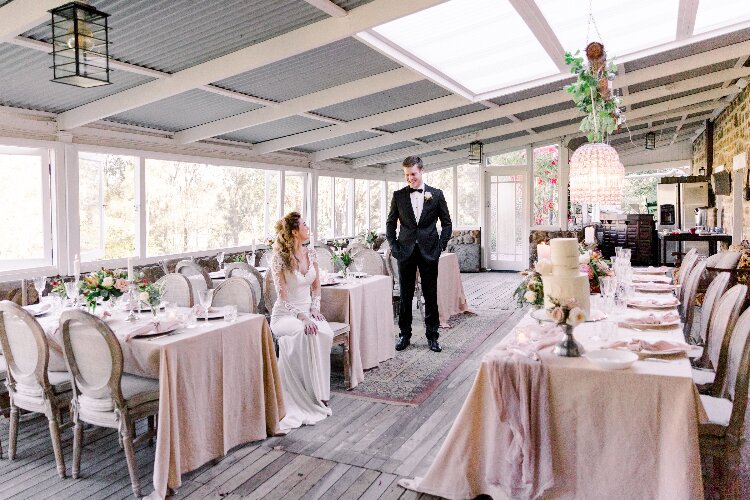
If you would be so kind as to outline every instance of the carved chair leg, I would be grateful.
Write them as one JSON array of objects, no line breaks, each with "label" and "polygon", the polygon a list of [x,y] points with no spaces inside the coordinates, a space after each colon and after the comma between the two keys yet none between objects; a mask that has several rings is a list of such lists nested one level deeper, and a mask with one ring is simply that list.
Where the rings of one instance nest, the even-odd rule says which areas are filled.
[{"label": "carved chair leg", "polygon": [[54,454],[57,467],[58,475],[63,479],[66,475],[64,459],[61,442],[59,423],[55,414],[57,412],[53,411],[48,416],[50,435],[53,447]]},{"label": "carved chair leg", "polygon": [[350,365],[349,340],[348,337],[343,344],[343,361],[344,377],[345,385],[347,389],[351,389]]},{"label": "carved chair leg", "polygon": [[123,443],[129,472],[131,480],[132,490],[137,499],[141,497],[140,483],[139,479],[138,468],[134,451],[132,426],[130,421],[126,421],[124,424],[121,438]]},{"label": "carved chair leg", "polygon": [[9,452],[8,450],[9,459],[11,460],[15,459],[17,444],[18,425],[19,419],[19,408],[12,404],[10,412],[9,435]]},{"label": "carved chair leg", "polygon": [[154,442],[155,430],[155,416],[152,415],[147,417],[147,422],[148,432],[150,436],[148,442],[149,446],[153,446]]},{"label": "carved chair leg", "polygon": [[80,465],[82,448],[83,444],[83,425],[80,420],[75,422],[74,430],[73,451],[72,478],[76,479],[79,477]]}]

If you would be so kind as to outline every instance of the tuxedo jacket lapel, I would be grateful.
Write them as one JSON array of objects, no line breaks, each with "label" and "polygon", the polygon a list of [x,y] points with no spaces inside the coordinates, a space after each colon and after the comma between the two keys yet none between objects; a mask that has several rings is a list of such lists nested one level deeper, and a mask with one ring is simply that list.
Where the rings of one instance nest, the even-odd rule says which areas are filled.
[{"label": "tuxedo jacket lapel", "polygon": [[407,212],[411,214],[411,219],[415,222],[413,223],[418,224],[411,200],[410,194],[407,187],[404,191],[403,197],[404,199],[404,203],[406,204],[406,208]]}]

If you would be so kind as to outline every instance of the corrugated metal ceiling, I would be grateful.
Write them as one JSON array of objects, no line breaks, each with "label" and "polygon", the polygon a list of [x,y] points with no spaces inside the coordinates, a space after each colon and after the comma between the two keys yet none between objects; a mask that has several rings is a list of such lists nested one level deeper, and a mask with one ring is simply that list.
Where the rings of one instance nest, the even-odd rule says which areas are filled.
[{"label": "corrugated metal ceiling", "polygon": [[345,157],[349,159],[356,159],[365,157],[377,154],[395,150],[416,145],[416,143],[409,141],[404,141],[381,147],[347,155]]},{"label": "corrugated metal ceiling", "polygon": [[113,71],[110,78],[114,84],[86,89],[49,81],[52,77],[52,59],[49,54],[13,45],[0,43],[0,105],[5,105],[49,112],[59,113],[152,80],[148,77],[120,71]]},{"label": "corrugated metal ceiling", "polygon": [[313,152],[335,147],[379,136],[379,134],[366,131],[361,131],[350,134],[312,143],[296,148],[299,150],[307,152]]},{"label": "corrugated metal ceiling", "polygon": [[220,136],[220,138],[246,142],[257,143],[271,140],[324,127],[330,126],[330,123],[312,119],[301,116],[293,116],[286,118],[248,128]]},{"label": "corrugated metal ceiling", "polygon": [[396,123],[378,127],[379,130],[384,130],[388,132],[397,132],[431,123],[436,122],[482,110],[488,109],[480,103],[476,103],[457,108],[418,117]]},{"label": "corrugated metal ceiling", "polygon": [[508,124],[512,122],[509,118],[504,117],[493,120],[470,125],[463,127],[418,138],[420,141],[431,142],[463,134],[479,131],[488,128]]},{"label": "corrugated metal ceiling", "polygon": [[110,117],[111,121],[154,128],[173,132],[243,112],[262,107],[262,106],[241,101],[200,90],[193,90],[175,96]]},{"label": "corrugated metal ceiling", "polygon": [[678,93],[672,94],[668,96],[653,99],[633,104],[630,109],[636,109],[651,105],[660,103],[686,96],[691,95],[710,90],[722,87],[721,82],[716,84],[702,87]]},{"label": "corrugated metal ceiling", "polygon": [[221,87],[276,101],[283,101],[398,68],[398,64],[354,39],[348,38],[256,69],[215,83]]},{"label": "corrugated metal ceiling", "polygon": [[630,94],[639,92],[660,86],[677,82],[683,80],[697,77],[731,68],[735,65],[736,59],[732,59],[721,63],[706,66],[670,75],[641,83],[628,86],[628,90]]},{"label": "corrugated metal ceiling", "polygon": [[[321,11],[301,0],[232,0],[210,1],[180,0],[91,0],[90,4],[109,15],[110,28],[111,53],[116,59],[168,72],[175,72],[277,36],[329,17]],[[33,38],[49,41],[51,37],[51,29],[48,22],[24,34]]]}]

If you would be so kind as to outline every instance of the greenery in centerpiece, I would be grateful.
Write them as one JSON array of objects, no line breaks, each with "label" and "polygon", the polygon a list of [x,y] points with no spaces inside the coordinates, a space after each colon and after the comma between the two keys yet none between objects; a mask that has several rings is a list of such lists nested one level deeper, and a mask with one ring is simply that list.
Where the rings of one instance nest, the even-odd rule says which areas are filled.
[{"label": "greenery in centerpiece", "polygon": [[543,284],[541,274],[534,269],[530,269],[521,273],[524,278],[515,291],[513,296],[516,298],[519,308],[528,303],[535,307],[542,307],[544,303],[544,297]]},{"label": "greenery in centerpiece", "polygon": [[121,270],[111,270],[103,268],[101,270],[88,274],[80,283],[81,292],[88,307],[93,311],[96,307],[98,299],[105,301],[122,296],[128,290],[129,284],[127,277],[127,271]]},{"label": "greenery in centerpiece", "polygon": [[579,248],[581,252],[581,257],[579,263],[580,271],[588,276],[591,294],[599,294],[601,289],[600,286],[600,278],[614,275],[613,271],[608,264],[603,258],[602,254],[595,245],[585,245],[581,244]]},{"label": "greenery in centerpiece", "polygon": [[155,316],[163,294],[164,290],[163,284],[152,283],[147,279],[143,273],[140,273],[136,281],[136,285],[139,292],[138,300],[143,303],[148,305]]},{"label": "greenery in centerpiece", "polygon": [[375,243],[378,237],[377,231],[368,228],[368,229],[362,232],[360,236],[360,239],[365,246],[370,249],[373,249]]},{"label": "greenery in centerpiece", "polygon": [[229,262],[234,263],[242,263],[246,262],[246,254],[242,253],[244,254],[239,254],[233,257],[229,260]]},{"label": "greenery in centerpiece", "polygon": [[346,274],[350,265],[352,264],[353,260],[352,254],[350,249],[343,247],[346,245],[346,241],[342,240],[335,240],[333,244],[334,250],[332,253],[332,261],[337,270],[341,271],[344,274]]},{"label": "greenery in centerpiece", "polygon": [[51,292],[57,295],[63,299],[67,299],[67,293],[65,288],[65,284],[61,276],[61,278],[51,280],[50,284],[51,288]]}]

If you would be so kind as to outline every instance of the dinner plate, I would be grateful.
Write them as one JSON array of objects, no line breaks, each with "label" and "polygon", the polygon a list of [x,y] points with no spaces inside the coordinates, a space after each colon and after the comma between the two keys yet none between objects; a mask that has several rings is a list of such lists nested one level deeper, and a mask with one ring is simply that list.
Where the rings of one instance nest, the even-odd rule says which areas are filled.
[{"label": "dinner plate", "polygon": [[[151,311],[151,309],[150,305],[145,303],[141,302],[140,306],[140,310],[143,311]],[[165,304],[164,303],[160,303],[157,309],[160,310],[165,308]]]},{"label": "dinner plate", "polygon": [[671,280],[665,276],[661,276],[645,274],[646,275],[633,275],[633,282],[640,283],[657,283],[670,284]]},{"label": "dinner plate", "polygon": [[602,349],[587,352],[583,356],[589,361],[603,369],[616,370],[621,370],[629,368],[640,357],[635,353],[627,350],[611,349]]},{"label": "dinner plate", "polygon": [[36,304],[32,305],[24,306],[23,309],[35,317],[39,317],[44,315],[48,313],[52,310],[52,306],[48,304]]},{"label": "dinner plate", "polygon": [[665,285],[657,286],[661,284],[634,284],[633,286],[634,290],[641,292],[656,293],[669,293],[677,289],[679,286],[671,285]]},{"label": "dinner plate", "polygon": [[[530,314],[531,317],[539,321],[552,322],[552,320],[549,316],[547,309],[534,309]],[[590,315],[585,322],[594,322],[604,320],[609,316],[603,311],[598,309],[591,309]]]},{"label": "dinner plate", "polygon": [[209,277],[211,277],[213,279],[220,279],[225,278],[226,275],[224,271],[216,271],[214,272],[209,272]]},{"label": "dinner plate", "polygon": [[349,272],[349,275],[354,278],[365,278],[368,276],[367,273],[361,272]]},{"label": "dinner plate", "polygon": [[207,315],[207,316],[203,314],[197,316],[198,319],[203,320],[207,318],[208,320],[219,319],[223,319],[224,317],[224,312],[220,310],[218,311],[209,311]]},{"label": "dinner plate", "polygon": [[641,323],[626,321],[621,321],[620,325],[626,328],[635,328],[641,330],[657,330],[672,329],[680,325],[680,320],[678,319],[671,322],[654,324],[655,323]]},{"label": "dinner plate", "polygon": [[680,305],[679,300],[672,304],[650,304],[633,302],[629,301],[627,304],[627,306],[632,308],[644,310],[668,310],[676,308]]},{"label": "dinner plate", "polygon": [[321,283],[321,286],[334,286],[343,283],[343,280],[337,279],[333,279],[335,280],[330,280],[324,283]]},{"label": "dinner plate", "polygon": [[147,337],[159,335],[165,335],[175,331],[180,327],[174,327],[172,328],[163,330],[159,328],[155,329],[155,330],[144,333],[137,335],[133,338]]},{"label": "dinner plate", "polygon": [[651,267],[647,268],[633,268],[633,274],[646,275],[661,275],[669,271],[669,267],[662,266],[658,268]]}]

